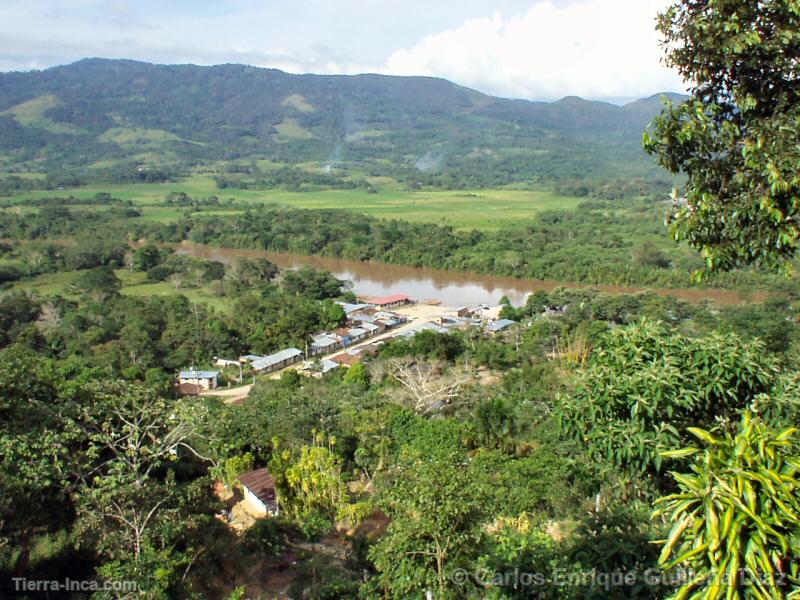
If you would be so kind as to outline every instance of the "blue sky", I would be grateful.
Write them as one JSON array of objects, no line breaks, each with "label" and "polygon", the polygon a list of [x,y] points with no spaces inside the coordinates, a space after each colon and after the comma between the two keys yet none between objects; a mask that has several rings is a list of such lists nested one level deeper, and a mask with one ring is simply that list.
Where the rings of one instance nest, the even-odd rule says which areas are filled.
[{"label": "blue sky", "polygon": [[553,99],[573,94],[589,98],[628,98],[685,89],[678,77],[660,64],[660,51],[654,25],[655,14],[667,4],[665,0],[198,0],[4,0],[0,5],[0,70],[24,70],[68,63],[86,57],[130,58],[161,63],[217,64],[231,62],[278,68],[293,72],[344,73],[378,72],[387,74],[440,76],[494,95],[534,99]]}]

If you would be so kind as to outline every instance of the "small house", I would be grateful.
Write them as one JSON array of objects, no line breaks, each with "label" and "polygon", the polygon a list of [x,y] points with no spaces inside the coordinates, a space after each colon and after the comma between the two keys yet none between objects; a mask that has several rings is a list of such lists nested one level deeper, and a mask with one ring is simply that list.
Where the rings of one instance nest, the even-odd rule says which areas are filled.
[{"label": "small house", "polygon": [[364,339],[368,336],[368,331],[364,328],[359,327],[355,327],[350,329],[348,333],[351,343],[360,341]]},{"label": "small house", "polygon": [[366,336],[369,337],[376,335],[381,332],[381,328],[377,325],[369,322],[365,322],[359,324],[358,328],[362,329],[366,332]]},{"label": "small house", "polygon": [[275,482],[275,478],[272,476],[267,468],[261,468],[239,475],[238,480],[242,487],[245,502],[252,511],[257,514],[275,516],[279,515],[279,507]]},{"label": "small house", "polygon": [[324,375],[330,372],[339,368],[340,366],[339,364],[329,359],[324,359],[320,361],[319,374]]},{"label": "small house", "polygon": [[303,352],[295,348],[289,348],[265,357],[261,357],[251,363],[252,369],[257,372],[262,372],[266,373],[278,370],[299,362],[303,356]]},{"label": "small house", "polygon": [[179,386],[186,384],[192,384],[203,390],[209,390],[217,388],[219,371],[200,371],[191,369],[182,371],[179,374]]},{"label": "small house", "polygon": [[487,333],[494,334],[502,331],[510,327],[518,324],[517,322],[512,320],[506,319],[499,319],[489,323],[486,327]]},{"label": "small house", "polygon": [[342,345],[342,340],[334,334],[321,334],[313,338],[313,341],[309,348],[309,352],[311,355],[324,354],[331,352],[338,348]]},{"label": "small house", "polygon": [[343,302],[339,302],[345,312],[345,314],[349,316],[352,313],[356,312],[361,311],[370,307],[370,305],[366,304],[354,304]]},{"label": "small house", "polygon": [[379,297],[371,297],[363,299],[368,303],[381,308],[388,308],[405,305],[411,303],[412,301],[410,297],[404,294],[394,294],[389,296]]}]

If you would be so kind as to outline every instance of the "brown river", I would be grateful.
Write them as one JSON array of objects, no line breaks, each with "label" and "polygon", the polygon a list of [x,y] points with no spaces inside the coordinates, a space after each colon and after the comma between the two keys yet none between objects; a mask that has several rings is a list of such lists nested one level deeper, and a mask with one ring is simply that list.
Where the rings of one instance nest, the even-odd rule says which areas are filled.
[{"label": "brown river", "polygon": [[504,295],[515,305],[522,305],[530,293],[540,290],[549,291],[559,286],[578,287],[592,287],[608,293],[628,293],[651,289],[661,295],[670,296],[697,303],[706,300],[722,305],[763,301],[765,294],[756,293],[745,299],[736,292],[728,290],[692,288],[680,289],[667,289],[577,284],[563,281],[526,279],[425,268],[408,267],[381,263],[355,261],[326,257],[288,254],[251,249],[232,249],[184,243],[176,247],[176,253],[227,263],[237,256],[267,258],[281,268],[296,268],[307,266],[330,272],[339,279],[351,281],[356,295],[383,296],[398,293],[406,294],[416,300],[438,299],[444,306],[457,306],[483,303],[495,306]]}]

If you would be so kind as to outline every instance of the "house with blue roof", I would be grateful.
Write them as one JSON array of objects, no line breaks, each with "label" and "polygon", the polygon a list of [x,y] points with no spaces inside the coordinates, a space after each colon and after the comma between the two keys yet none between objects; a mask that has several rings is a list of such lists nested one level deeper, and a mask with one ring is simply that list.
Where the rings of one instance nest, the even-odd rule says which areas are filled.
[{"label": "house with blue roof", "polygon": [[188,384],[204,390],[209,390],[217,388],[219,372],[215,370],[210,371],[190,369],[180,371],[179,376],[179,385],[183,385]]},{"label": "house with blue roof", "polygon": [[517,322],[509,319],[499,319],[489,323],[486,327],[487,333],[494,334],[502,331],[510,327],[518,324]]}]

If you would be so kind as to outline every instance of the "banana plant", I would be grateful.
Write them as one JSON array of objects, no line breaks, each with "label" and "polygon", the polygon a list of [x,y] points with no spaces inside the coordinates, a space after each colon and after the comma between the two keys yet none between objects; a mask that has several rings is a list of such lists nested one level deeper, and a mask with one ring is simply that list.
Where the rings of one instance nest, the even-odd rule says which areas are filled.
[{"label": "banana plant", "polygon": [[690,473],[672,473],[678,487],[678,492],[657,500],[653,518],[666,518],[672,524],[658,561],[664,572],[679,568],[689,576],[683,579],[672,599],[734,600],[800,598],[800,478],[800,463],[793,442],[798,430],[791,428],[778,432],[772,429],[749,411],[744,412],[737,431],[719,436],[698,428],[688,429],[703,447],[690,447],[663,453],[665,457],[676,459],[693,457]]}]

